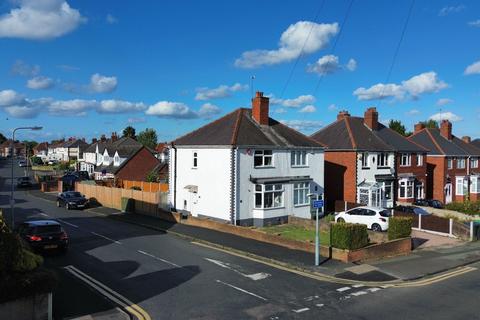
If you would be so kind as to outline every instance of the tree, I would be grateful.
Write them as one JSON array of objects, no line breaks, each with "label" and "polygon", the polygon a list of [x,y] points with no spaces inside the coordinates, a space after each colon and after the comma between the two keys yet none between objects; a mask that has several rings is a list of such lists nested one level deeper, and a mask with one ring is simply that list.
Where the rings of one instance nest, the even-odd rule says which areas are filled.
[{"label": "tree", "polygon": [[157,135],[155,130],[153,129],[148,128],[143,131],[140,132],[137,137],[137,141],[146,147],[147,147],[154,150],[157,145]]},{"label": "tree", "polygon": [[25,140],[22,143],[24,144],[26,148],[27,156],[32,155],[33,153],[33,148],[39,144],[35,141],[31,141]]},{"label": "tree", "polygon": [[135,139],[136,137],[136,129],[131,126],[127,126],[123,131],[123,137],[129,137]]},{"label": "tree", "polygon": [[419,122],[422,124],[427,128],[439,128],[439,126],[438,122],[432,119],[430,119],[425,121]]},{"label": "tree", "polygon": [[0,144],[1,144],[7,140],[7,139],[1,132],[0,134]]},{"label": "tree", "polygon": [[397,132],[403,136],[410,136],[411,134],[411,132],[407,132],[405,127],[400,120],[390,120],[389,123],[389,128]]}]

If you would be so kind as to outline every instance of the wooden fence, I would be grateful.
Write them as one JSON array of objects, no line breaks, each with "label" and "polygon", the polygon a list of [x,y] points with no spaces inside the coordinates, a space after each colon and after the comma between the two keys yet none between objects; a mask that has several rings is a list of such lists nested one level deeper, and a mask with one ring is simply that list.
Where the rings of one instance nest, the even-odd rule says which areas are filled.
[{"label": "wooden fence", "polygon": [[118,183],[122,188],[126,189],[130,189],[133,187],[137,187],[146,192],[168,192],[168,184],[164,183],[160,183],[150,182],[138,181],[122,180]]}]

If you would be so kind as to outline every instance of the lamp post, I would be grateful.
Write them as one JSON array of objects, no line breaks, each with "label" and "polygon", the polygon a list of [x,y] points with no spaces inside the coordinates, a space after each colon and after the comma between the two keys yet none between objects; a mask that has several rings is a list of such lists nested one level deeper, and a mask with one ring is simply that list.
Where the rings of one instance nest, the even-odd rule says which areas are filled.
[{"label": "lamp post", "polygon": [[[315,242],[315,266],[318,266],[319,264],[319,208],[320,207],[316,206],[316,223]],[[317,193],[311,193],[307,194],[307,197],[311,198],[315,197],[317,201],[319,200],[319,196],[321,196]]]},{"label": "lamp post", "polygon": [[40,130],[43,128],[38,126],[34,126],[32,127],[19,127],[14,129],[12,135],[12,139],[10,152],[11,160],[11,193],[10,197],[11,213],[11,225],[12,231],[14,228],[14,161],[13,157],[15,140],[15,132],[18,130]]}]

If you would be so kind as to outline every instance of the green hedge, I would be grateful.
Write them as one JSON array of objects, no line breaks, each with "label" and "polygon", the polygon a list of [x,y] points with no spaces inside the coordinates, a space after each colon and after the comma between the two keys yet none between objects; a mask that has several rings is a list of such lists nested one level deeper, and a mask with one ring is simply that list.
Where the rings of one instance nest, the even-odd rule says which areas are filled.
[{"label": "green hedge", "polygon": [[471,215],[480,215],[480,201],[465,201],[463,202],[453,202],[446,205],[445,208],[451,210],[460,212]]},{"label": "green hedge", "polygon": [[401,238],[409,237],[411,234],[413,218],[411,217],[390,217],[389,219],[388,238],[389,240],[393,240]]},{"label": "green hedge", "polygon": [[366,225],[346,223],[336,223],[332,224],[331,235],[331,245],[336,248],[352,250],[361,248],[367,246],[369,241],[367,229]]},{"label": "green hedge", "polygon": [[38,294],[52,292],[58,283],[58,276],[52,271],[40,268],[27,273],[11,273],[0,279],[0,297],[0,303],[12,300],[14,300]]}]

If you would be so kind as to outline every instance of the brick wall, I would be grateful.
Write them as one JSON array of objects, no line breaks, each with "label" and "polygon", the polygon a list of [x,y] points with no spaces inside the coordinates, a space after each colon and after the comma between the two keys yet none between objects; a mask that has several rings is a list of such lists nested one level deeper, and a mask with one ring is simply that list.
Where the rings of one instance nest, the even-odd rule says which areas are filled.
[{"label": "brick wall", "polygon": [[120,170],[116,175],[117,178],[124,180],[128,180],[145,181],[147,174],[153,170],[159,163],[158,159],[155,158],[152,153],[145,148],[143,148],[132,157]]},{"label": "brick wall", "polygon": [[[427,158],[425,154],[423,156],[423,164],[420,166],[418,166],[417,159],[417,154],[412,152],[411,157],[411,166],[400,166],[401,154],[396,154],[396,170],[397,174],[408,173],[412,173],[418,181],[424,182],[424,193],[427,198],[429,190],[427,179]],[[396,181],[395,186],[395,196],[396,201],[409,201],[411,202],[415,199],[402,199],[398,198],[398,181]],[[416,192],[414,196],[416,199]]]},{"label": "brick wall", "polygon": [[439,200],[445,202],[444,188],[446,181],[446,158],[441,156],[437,156],[435,157],[431,156],[427,156],[428,170],[427,174],[429,175],[428,182],[429,186],[427,188],[430,190],[429,195],[431,195],[431,198]]},{"label": "brick wall", "polygon": [[[353,151],[345,152],[325,151],[325,189],[327,204],[333,205],[338,200],[342,200],[352,202],[356,202],[356,152]],[[327,210],[333,210],[330,206]]]}]

